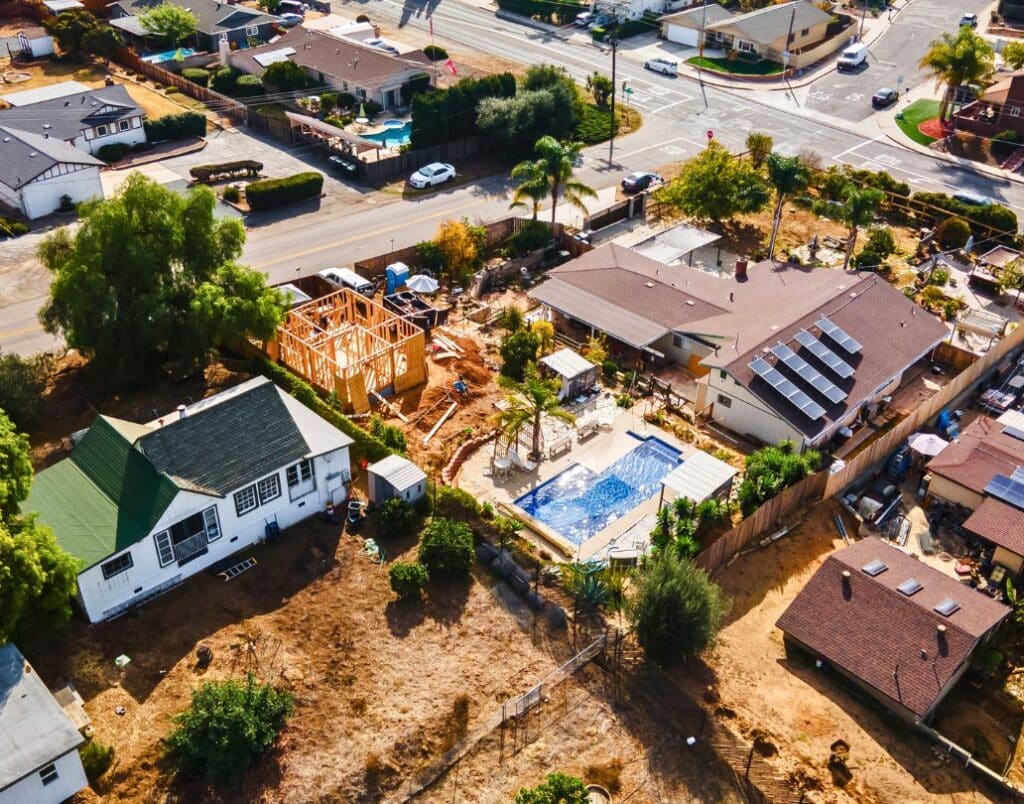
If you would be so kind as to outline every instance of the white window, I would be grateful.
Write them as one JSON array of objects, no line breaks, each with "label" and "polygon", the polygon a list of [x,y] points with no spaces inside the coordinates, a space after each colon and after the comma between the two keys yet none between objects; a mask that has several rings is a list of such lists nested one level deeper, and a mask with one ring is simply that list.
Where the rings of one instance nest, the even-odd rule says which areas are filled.
[{"label": "white window", "polygon": [[57,780],[59,775],[57,770],[55,764],[51,763],[43,768],[39,772],[39,776],[44,786],[49,784]]},{"label": "white window", "polygon": [[248,26],[245,30],[247,37],[255,37],[259,35],[259,30],[258,26]]},{"label": "white window", "polygon": [[292,466],[288,467],[286,474],[289,488],[292,488],[301,484],[309,481],[312,475],[311,464],[310,460],[304,460]]},{"label": "white window", "polygon": [[158,560],[161,567],[171,564],[174,560],[174,555],[172,542],[170,532],[166,530],[154,535],[155,544],[158,556]]},{"label": "white window", "polygon": [[[742,52],[746,52],[751,53],[755,51],[755,46],[753,43],[740,40],[737,45],[737,49]],[[792,40],[792,35],[789,39]]]},{"label": "white window", "polygon": [[107,125],[101,125],[96,127],[96,136],[101,137],[106,136],[109,132]]},{"label": "white window", "polygon": [[117,575],[126,571],[133,566],[133,560],[130,552],[127,552],[101,565],[101,569],[104,579],[109,579]]},{"label": "white window", "polygon": [[281,495],[281,488],[279,480],[279,474],[275,474],[258,481],[257,486],[260,504],[262,505],[267,503]]},{"label": "white window", "polygon": [[1020,117],[1020,108],[1016,106],[1012,106],[1010,109],[1010,115],[1014,117]]},{"label": "white window", "polygon": [[241,516],[258,508],[258,502],[255,484],[235,492],[234,498],[237,515]]},{"label": "white window", "polygon": [[731,398],[720,394],[716,397],[719,404],[726,408],[731,408]]},{"label": "white window", "polygon": [[130,120],[121,120],[118,124],[119,130],[123,132],[129,130],[131,125]]},{"label": "white window", "polygon": [[203,511],[204,526],[208,542],[218,539],[221,535],[216,509],[215,507],[209,507]]}]

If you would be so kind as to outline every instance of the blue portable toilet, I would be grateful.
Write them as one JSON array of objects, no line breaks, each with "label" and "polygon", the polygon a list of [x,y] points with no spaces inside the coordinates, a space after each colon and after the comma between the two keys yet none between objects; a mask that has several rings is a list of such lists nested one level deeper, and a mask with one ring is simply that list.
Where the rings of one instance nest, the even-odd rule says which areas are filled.
[{"label": "blue portable toilet", "polygon": [[400,261],[386,266],[386,288],[385,295],[393,295],[397,290],[405,285],[409,275],[409,267]]}]

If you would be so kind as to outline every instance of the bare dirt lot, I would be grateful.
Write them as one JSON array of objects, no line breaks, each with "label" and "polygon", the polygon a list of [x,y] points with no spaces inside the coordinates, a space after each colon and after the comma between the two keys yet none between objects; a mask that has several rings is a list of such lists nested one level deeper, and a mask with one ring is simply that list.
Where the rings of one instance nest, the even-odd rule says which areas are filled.
[{"label": "bare dirt lot", "polygon": [[[735,729],[748,736],[760,733],[778,752],[772,761],[793,779],[803,779],[816,800],[833,802],[990,801],[980,782],[957,765],[938,758],[929,743],[850,686],[817,670],[809,657],[787,658],[776,620],[829,553],[843,544],[830,520],[837,504],[827,501],[810,509],[794,533],[772,546],[740,558],[716,578],[733,602],[728,623],[707,663],[716,675],[720,707]],[[837,784],[826,767],[831,745],[839,739],[849,744],[852,780],[844,785]]]}]

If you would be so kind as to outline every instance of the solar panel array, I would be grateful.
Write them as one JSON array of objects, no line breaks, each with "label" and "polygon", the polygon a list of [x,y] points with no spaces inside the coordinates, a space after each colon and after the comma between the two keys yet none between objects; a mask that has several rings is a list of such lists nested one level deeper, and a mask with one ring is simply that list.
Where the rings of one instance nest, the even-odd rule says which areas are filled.
[{"label": "solar panel array", "polygon": [[816,323],[821,330],[837,343],[847,352],[851,354],[855,354],[860,352],[862,348],[861,344],[846,333],[843,329],[839,327],[826,317],[822,317]]},{"label": "solar panel array", "polygon": [[780,343],[772,349],[772,353],[785,365],[797,374],[800,378],[808,383],[832,403],[836,404],[847,398],[847,393],[839,388],[793,351],[789,346]]},{"label": "solar panel array", "polygon": [[854,375],[854,369],[819,340],[806,330],[802,330],[795,335],[796,341],[809,350],[814,356],[820,360],[831,370],[841,378],[846,379]]},{"label": "solar panel array", "polygon": [[812,421],[822,418],[825,414],[825,410],[763,358],[757,358],[749,366],[754,373],[761,378],[782,395]]},{"label": "solar panel array", "polygon": [[1024,476],[1019,468],[1011,477],[999,474],[995,475],[985,488],[985,493],[1001,500],[1019,509],[1024,510]]}]

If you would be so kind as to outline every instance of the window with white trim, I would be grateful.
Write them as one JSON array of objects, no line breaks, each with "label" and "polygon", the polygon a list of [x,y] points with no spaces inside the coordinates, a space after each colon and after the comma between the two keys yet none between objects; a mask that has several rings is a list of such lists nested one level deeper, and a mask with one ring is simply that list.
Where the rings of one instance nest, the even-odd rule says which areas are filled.
[{"label": "window with white trim", "polygon": [[131,121],[126,119],[119,121],[118,126],[120,131],[128,131],[131,125]]},{"label": "window with white trim", "polygon": [[308,481],[312,477],[311,462],[307,459],[287,468],[286,474],[289,489]]},{"label": "window with white trim", "polygon": [[259,26],[249,26],[245,28],[246,36],[251,37],[255,37],[259,35]]},{"label": "window with white trim", "polygon": [[158,557],[158,561],[161,567],[166,566],[174,562],[174,557],[173,546],[170,532],[166,530],[154,535],[154,539]]},{"label": "window with white trim", "polygon": [[113,577],[126,571],[133,566],[132,554],[127,552],[101,565],[101,571],[105,580]]},{"label": "window with white trim", "polygon": [[234,498],[237,515],[241,516],[254,510],[258,507],[258,501],[255,483],[235,493]]},{"label": "window with white trim", "polygon": [[57,780],[59,775],[54,762],[42,768],[39,772],[39,776],[42,783],[45,786]]},{"label": "window with white trim", "polygon": [[221,535],[217,513],[215,506],[211,506],[203,511],[204,528],[208,542],[218,539]]},{"label": "window with white trim", "polygon": [[1016,106],[1012,106],[1010,109],[1010,115],[1014,117],[1020,117],[1020,108]]},{"label": "window with white trim", "polygon": [[717,400],[719,404],[726,408],[731,408],[731,403],[732,401],[730,397],[721,394],[717,395]]},{"label": "window with white trim", "polygon": [[257,483],[257,487],[259,499],[261,505],[265,504],[277,498],[281,495],[281,488],[279,478],[279,474],[275,474],[262,479]]},{"label": "window with white trim", "polygon": [[96,127],[96,134],[99,138],[105,136],[109,133],[108,126],[104,124],[105,125],[100,125]]}]

